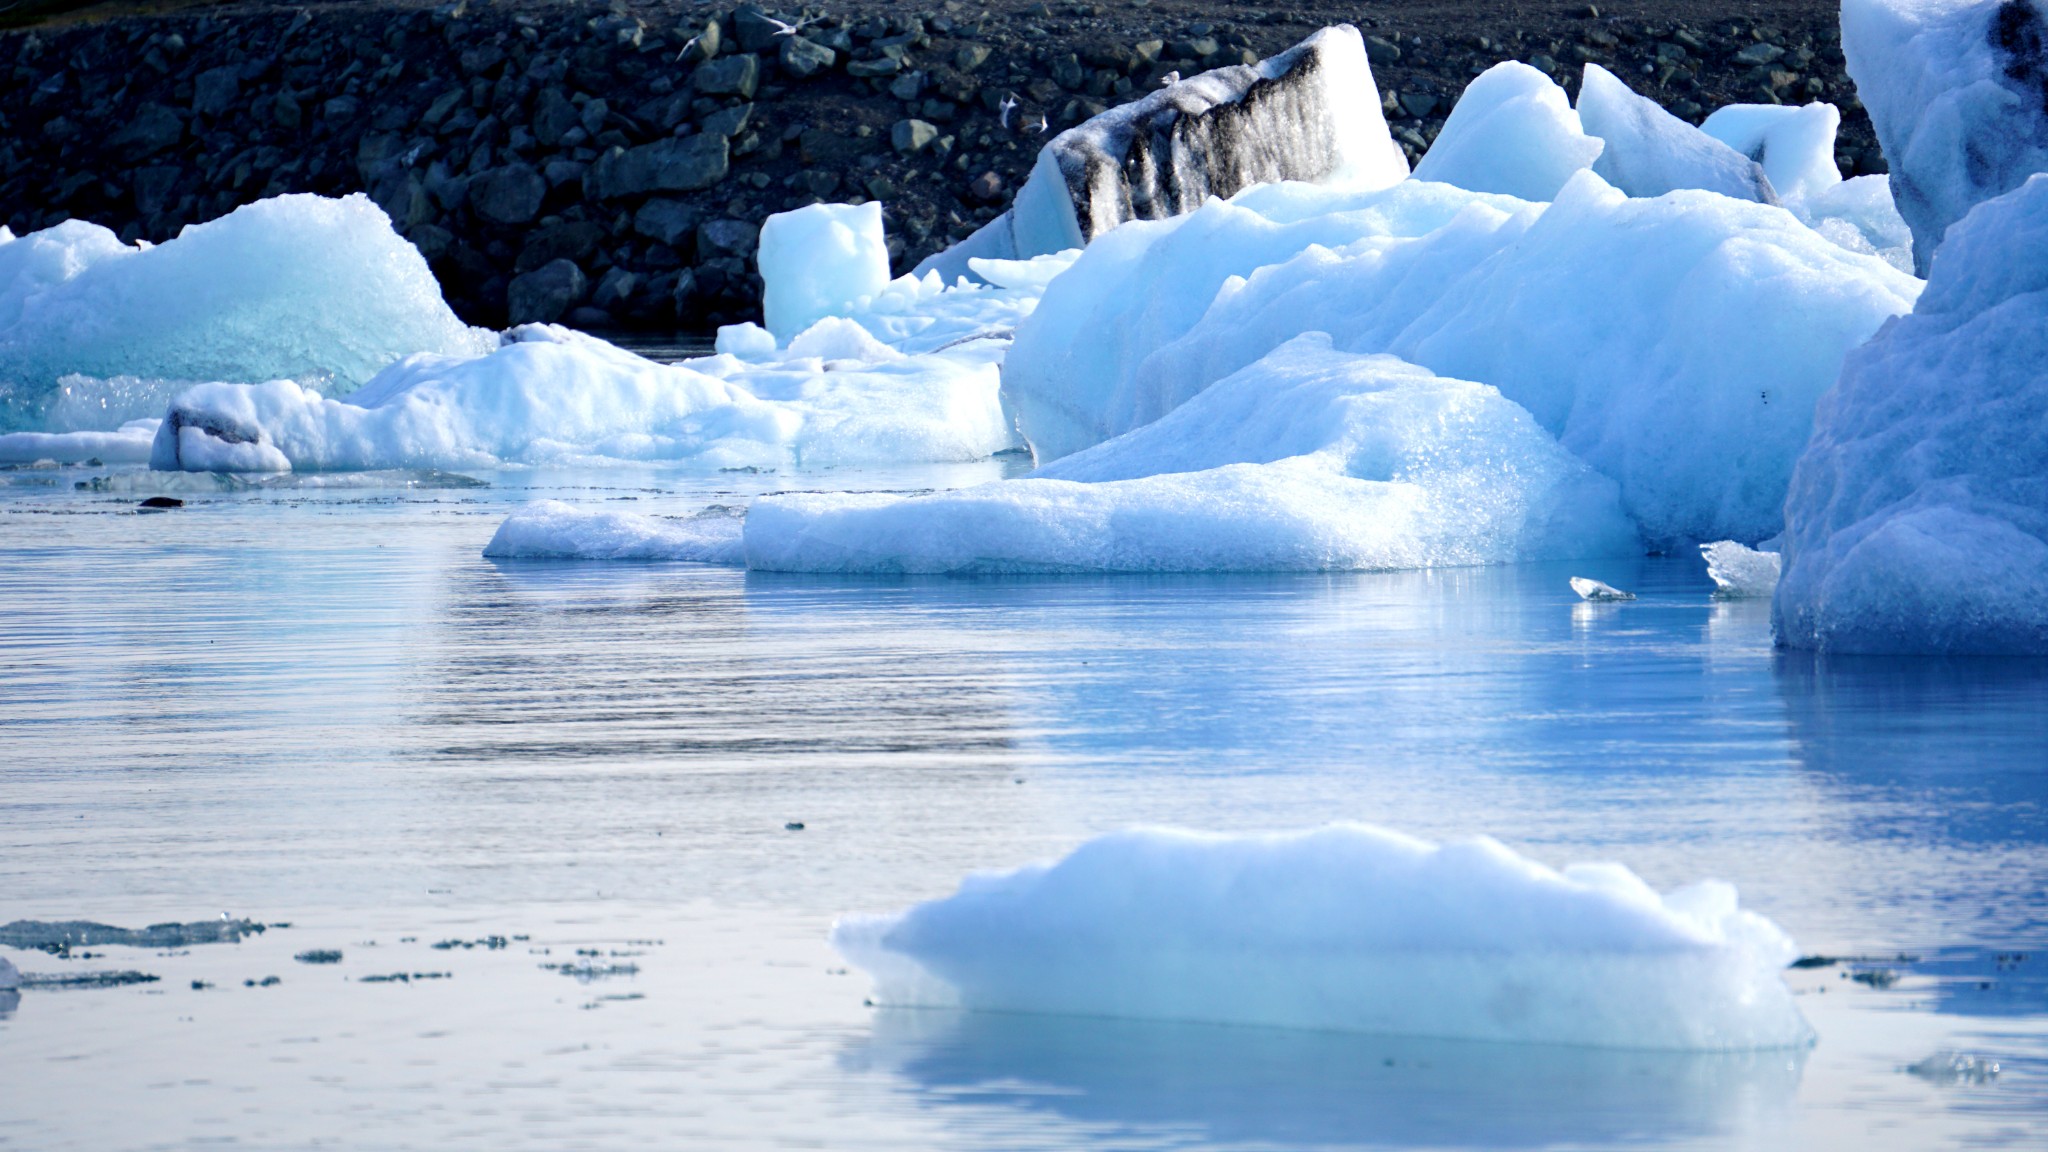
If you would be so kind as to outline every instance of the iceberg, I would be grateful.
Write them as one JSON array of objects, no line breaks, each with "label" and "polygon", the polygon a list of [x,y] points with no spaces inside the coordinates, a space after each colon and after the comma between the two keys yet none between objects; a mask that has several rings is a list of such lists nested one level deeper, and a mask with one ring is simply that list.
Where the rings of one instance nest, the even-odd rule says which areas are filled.
[{"label": "iceberg", "polygon": [[63,464],[80,464],[95,460],[107,464],[134,464],[148,462],[160,419],[140,419],[123,423],[119,428],[111,431],[21,432],[0,434],[0,464],[27,463],[50,459]]},{"label": "iceberg", "polygon": [[891,915],[843,916],[831,932],[834,947],[873,977],[878,1005],[1190,1021],[1454,1039],[1692,1051],[1799,1049],[1814,1038],[1780,975],[1797,954],[1790,939],[1767,919],[1741,908],[1731,885],[1710,881],[1661,894],[1620,864],[1577,864],[1555,871],[1485,837],[1439,845],[1364,825],[1338,824],[1306,832],[1224,835],[1144,827],[1093,839],[1056,862],[967,877],[956,893]]},{"label": "iceberg", "polygon": [[733,565],[741,562],[740,531],[742,521],[733,509],[715,508],[685,520],[658,518],[633,513],[584,510],[557,500],[540,500],[523,505],[503,522],[482,553],[489,559],[560,559],[690,561]]},{"label": "iceberg", "polygon": [[1583,601],[1594,602],[1613,602],[1632,601],[1637,598],[1634,594],[1617,588],[1598,580],[1585,577],[1570,577],[1568,583],[1573,590]]},{"label": "iceberg", "polygon": [[757,500],[745,524],[746,560],[751,568],[782,571],[915,573],[1253,571],[1419,568],[1637,552],[1641,543],[1620,507],[1615,487],[1566,452],[1521,409],[1487,386],[1443,378],[1389,356],[1354,356],[1331,351],[1327,337],[1313,333],[1293,341],[1152,424],[1048,466],[1033,476],[929,495],[796,494]]},{"label": "iceberg", "polygon": [[1528,201],[1549,202],[1575,172],[1593,165],[1603,150],[1603,141],[1587,134],[1563,90],[1540,70],[1514,60],[1495,65],[1469,83],[1414,173],[1415,180],[1446,183],[1474,191],[1498,193]]},{"label": "iceberg", "polygon": [[4,958],[0,958],[0,992],[14,991],[19,988],[21,980],[20,973],[12,962]]},{"label": "iceberg", "polygon": [[763,309],[767,328],[783,341],[792,338],[826,316],[844,315],[859,301],[881,292],[891,280],[880,200],[858,205],[819,204],[769,216],[761,226],[757,263],[763,279]]},{"label": "iceberg", "polygon": [[[1493,385],[1580,458],[1620,484],[1624,506],[1653,544],[1777,535],[1792,467],[1810,433],[1814,403],[1836,379],[1844,354],[1912,304],[1921,284],[1878,259],[1833,244],[1782,209],[1689,189],[1653,199],[1629,199],[1591,172],[1579,172],[1549,207],[1416,182],[1382,193],[1376,222],[1345,212],[1284,230],[1237,205],[1213,205],[1178,222],[1130,226],[1106,237],[1050,287],[1003,366],[1004,386],[1025,436],[1046,460],[1154,418],[1304,331],[1326,331],[1339,351],[1391,354],[1442,375]],[[1176,228],[1137,251],[1145,229]]]},{"label": "iceberg", "polygon": [[2015,189],[2032,174],[2048,169],[2048,20],[2033,0],[1843,0],[1842,45],[1848,71],[1867,110],[1889,166],[1891,190],[1912,233],[1915,268],[1924,275],[1946,231],[1979,203]]},{"label": "iceberg", "polygon": [[304,193],[250,203],[214,221],[188,227],[165,244],[126,246],[104,228],[77,221],[0,243],[0,428],[54,431],[102,430],[163,411],[164,388],[132,388],[128,402],[108,405],[97,428],[49,427],[52,409],[65,405],[62,377],[135,378],[146,381],[259,381],[290,376],[344,394],[407,354],[475,355],[495,343],[491,334],[465,327],[449,310],[424,259],[367,197],[357,194],[334,200]]},{"label": "iceberg", "polygon": [[1771,596],[1780,578],[1782,557],[1776,552],[1753,549],[1734,541],[1717,541],[1700,546],[1710,577],[1716,587],[1716,595],[1726,598],[1755,598]]},{"label": "iceberg", "polygon": [[1605,68],[1590,63],[1585,66],[1577,112],[1586,132],[1605,144],[1592,170],[1631,197],[1656,197],[1681,189],[1701,189],[1737,199],[1776,204],[1779,198],[1763,169],[1753,160],[1668,112],[1654,101],[1636,94]]},{"label": "iceberg", "polygon": [[[878,346],[860,330],[830,319],[797,337],[788,353],[760,362],[725,354],[664,366],[567,328],[531,324],[509,332],[500,348],[480,356],[413,355],[393,365],[344,401],[286,379],[257,385],[209,384],[187,390],[171,405],[153,443],[151,467],[197,471],[368,470],[398,468],[468,468],[580,460],[687,460],[717,467],[982,459],[1017,443],[998,401],[997,345],[969,344],[945,353],[909,356]],[[823,359],[851,348],[874,356],[871,360]]]},{"label": "iceberg", "polygon": [[1813,102],[1803,106],[1773,105],[1727,105],[1711,113],[1699,129],[1757,163],[1778,195],[1786,199],[1810,197],[1842,182],[1834,147],[1840,120],[1839,110],[1826,102]]},{"label": "iceberg", "polygon": [[949,282],[969,272],[972,258],[1025,258],[1083,246],[1129,220],[1167,219],[1261,182],[1318,181],[1374,188],[1392,185],[1409,175],[1406,160],[1389,135],[1362,38],[1350,24],[1323,28],[1286,52],[1258,63],[1217,68],[1174,83],[1130,103],[1106,111],[1056,136],[1043,150],[1009,210],[970,237],[920,264],[916,274],[935,272]]},{"label": "iceberg", "polygon": [[2048,379],[2040,368],[2048,359],[2048,175],[2036,175],[2003,196],[1982,202],[1952,228],[1934,256],[1928,284],[1912,314],[1894,320],[1846,359],[1838,386],[1819,403],[1811,442],[1800,459],[1787,501],[1784,569],[1772,607],[1778,642],[1789,647],[1848,653],[2048,655]]}]

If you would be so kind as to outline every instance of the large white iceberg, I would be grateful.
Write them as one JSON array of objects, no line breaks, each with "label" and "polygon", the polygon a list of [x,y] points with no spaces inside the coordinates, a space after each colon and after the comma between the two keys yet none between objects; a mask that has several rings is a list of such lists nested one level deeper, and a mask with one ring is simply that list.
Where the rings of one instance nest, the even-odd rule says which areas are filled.
[{"label": "large white iceberg", "polygon": [[1778,640],[1788,646],[1840,652],[1907,653],[2048,654],[2048,374],[2048,175],[2036,175],[2011,193],[1982,203],[1948,231],[1917,307],[1849,356],[1838,385],[1819,405],[1812,442],[1800,460],[1787,503],[1784,569],[1774,604]]},{"label": "large white iceberg", "polygon": [[1592,166],[1603,150],[1603,141],[1586,133],[1565,92],[1544,73],[1521,62],[1508,61],[1493,66],[1469,84],[1414,172],[1416,180],[1446,183],[1474,191],[1499,193],[1530,201],[1551,201],[1575,171]]},{"label": "large white iceberg", "polygon": [[1099,114],[1050,140],[1007,211],[963,242],[922,262],[917,273],[936,272],[949,282],[970,270],[972,258],[1024,258],[1083,246],[1129,220],[1169,218],[1261,182],[1318,181],[1373,188],[1395,184],[1408,174],[1407,162],[1389,135],[1362,38],[1350,24],[1325,27],[1283,53],[1257,63],[1211,69]]},{"label": "large white iceberg", "polygon": [[1437,845],[1362,825],[1335,825],[1306,833],[1211,835],[1168,829],[1138,829],[1093,839],[1057,862],[967,877],[956,894],[891,915],[842,917],[832,932],[835,948],[874,977],[878,1004],[1179,1020],[1460,1039],[1695,1051],[1793,1048],[1813,1039],[1780,973],[1797,954],[1789,938],[1768,920],[1740,908],[1732,886],[1710,881],[1661,895],[1620,864],[1579,864],[1555,871],[1486,838]]},{"label": "large white iceberg", "polygon": [[1878,259],[1831,243],[1782,209],[1689,189],[1653,199],[1629,199],[1590,172],[1579,172],[1548,208],[1415,181],[1359,200],[1362,206],[1280,226],[1241,203],[1214,204],[1176,221],[1131,225],[1103,238],[1049,288],[1003,365],[1004,391],[1041,460],[1054,458],[1149,422],[1303,331],[1327,331],[1338,350],[1390,353],[1441,374],[1493,385],[1581,458],[1620,484],[1625,507],[1653,542],[1767,538],[1780,532],[1785,485],[1810,430],[1813,405],[1838,374],[1842,356],[1911,304],[1920,284]]},{"label": "large white iceberg", "polygon": [[1620,508],[1614,484],[1567,453],[1522,410],[1488,386],[1442,378],[1391,357],[1332,353],[1327,337],[1314,333],[1289,343],[1152,424],[1054,463],[1034,476],[924,496],[805,494],[763,498],[752,507],[745,530],[747,564],[756,569],[841,572],[995,572],[1399,569],[1629,553],[1641,545]]},{"label": "large white iceberg", "polygon": [[[216,220],[187,227],[177,238],[157,246],[123,246],[107,229],[74,220],[25,237],[0,239],[0,426],[61,432],[45,424],[53,409],[67,403],[60,377],[137,378],[126,390],[102,388],[104,429],[136,417],[159,415],[171,385],[143,387],[145,381],[258,381],[289,376],[344,394],[401,357],[414,353],[477,354],[496,342],[489,333],[467,328],[450,312],[424,259],[366,196],[335,198],[292,194],[244,206]],[[95,381],[74,379],[69,387],[93,390]]]},{"label": "large white iceberg", "polygon": [[2031,0],[1843,0],[1841,22],[1845,62],[1885,154],[1897,207],[1912,230],[1916,267],[1924,273],[1946,230],[1978,203],[2016,188],[2033,173],[2048,170],[2048,19]]},{"label": "large white iceberg", "polygon": [[1605,69],[1590,63],[1585,66],[1577,110],[1585,131],[1603,140],[1604,148],[1592,166],[1595,172],[1632,197],[1656,197],[1680,189],[1704,189],[1737,199],[1774,203],[1779,199],[1763,169],[1753,160],[1675,116],[1650,99],[1638,95]]},{"label": "large white iceberg", "polygon": [[[795,339],[786,355],[758,364],[724,354],[675,365],[662,365],[568,329],[536,325],[515,329],[497,351],[468,358],[418,354],[395,364],[344,401],[284,379],[257,385],[210,384],[187,390],[171,405],[154,443],[152,467],[199,471],[359,470],[416,467],[458,468],[585,459],[688,460],[723,467],[980,459],[1015,446],[1014,434],[1000,406],[995,362],[1001,346],[979,341],[939,354],[907,356],[879,343],[851,321],[827,321]],[[829,359],[851,348],[868,359]]]}]

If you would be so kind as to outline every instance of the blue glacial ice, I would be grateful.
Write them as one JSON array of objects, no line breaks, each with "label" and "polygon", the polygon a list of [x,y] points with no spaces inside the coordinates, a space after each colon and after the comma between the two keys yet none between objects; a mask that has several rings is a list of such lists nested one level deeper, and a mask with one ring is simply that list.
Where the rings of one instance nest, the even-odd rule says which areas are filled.
[{"label": "blue glacial ice", "polygon": [[894,914],[844,916],[833,929],[833,946],[874,978],[877,1004],[1255,1025],[1457,1039],[1696,1051],[1803,1048],[1813,1037],[1780,974],[1797,954],[1785,932],[1740,904],[1734,887],[1712,880],[1660,894],[1621,864],[1599,863],[1552,869],[1487,838],[1437,845],[1365,825],[1341,824],[1303,832],[1219,836],[1171,829],[1136,829],[1092,839],[1058,861],[966,877],[956,893]]}]

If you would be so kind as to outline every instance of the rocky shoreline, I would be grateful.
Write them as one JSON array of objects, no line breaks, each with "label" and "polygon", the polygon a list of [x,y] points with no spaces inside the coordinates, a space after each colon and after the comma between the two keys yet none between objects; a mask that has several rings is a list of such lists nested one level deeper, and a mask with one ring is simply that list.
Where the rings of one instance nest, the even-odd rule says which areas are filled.
[{"label": "rocky shoreline", "polygon": [[970,5],[948,0],[917,10],[860,2],[794,11],[679,5],[483,5],[468,0],[432,8],[363,3],[292,9],[217,6],[151,14],[111,13],[4,33],[0,51],[14,69],[0,105],[0,202],[16,235],[75,217],[107,225],[127,240],[161,240],[255,200],[288,192],[369,193],[428,259],[456,313],[475,325],[551,319],[598,330],[698,331],[758,315],[759,283],[751,258],[765,216],[819,200],[884,202],[898,272],[1001,213],[1049,134],[1180,75],[1273,54],[1325,23],[1350,21],[1364,30],[1392,130],[1412,161],[1426,151],[1465,82],[1498,59],[1524,59],[1575,89],[1583,63],[1599,63],[1694,123],[1721,103],[1833,101],[1845,114],[1837,158],[1847,176],[1885,170],[1843,67],[1833,7],[1645,10],[1390,7],[1357,11],[1161,3]]}]

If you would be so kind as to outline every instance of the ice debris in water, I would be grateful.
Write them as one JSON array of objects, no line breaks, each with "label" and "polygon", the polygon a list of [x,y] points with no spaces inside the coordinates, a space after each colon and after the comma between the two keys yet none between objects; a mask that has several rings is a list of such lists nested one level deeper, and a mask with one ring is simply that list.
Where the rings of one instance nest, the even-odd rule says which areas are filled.
[{"label": "ice debris in water", "polygon": [[2035,0],[1844,0],[1841,17],[1843,55],[1889,166],[1891,190],[1912,233],[1915,266],[1925,274],[1945,233],[1977,204],[2015,189],[2034,173],[2048,169],[2048,16]]},{"label": "ice debris in water", "polygon": [[1776,587],[1781,571],[1781,556],[1778,552],[1752,549],[1734,541],[1718,541],[1700,546],[1707,564],[1708,574],[1716,586],[1716,594],[1728,598],[1754,598],[1770,596]]},{"label": "ice debris in water", "polygon": [[742,561],[741,540],[742,519],[731,509],[713,509],[688,520],[662,519],[628,512],[585,510],[554,499],[531,502],[512,513],[500,526],[484,550],[485,557],[505,559],[677,560],[738,565]]},{"label": "ice debris in water", "polygon": [[1823,399],[1787,499],[1783,573],[1773,605],[1777,641],[1793,648],[1865,653],[2048,655],[2048,489],[2041,480],[2048,455],[2048,354],[2048,175],[2036,175],[2012,192],[1980,204],[1948,231],[1917,307],[1848,356],[1838,386]]},{"label": "ice debris in water", "polygon": [[1780,974],[1797,953],[1781,929],[1740,905],[1731,885],[1710,881],[1660,895],[1621,864],[1580,864],[1554,871],[1486,837],[1438,845],[1364,825],[1342,824],[1306,832],[1218,835],[1168,829],[1135,829],[1090,840],[1059,861],[966,877],[956,894],[891,915],[843,917],[833,929],[833,946],[875,978],[877,1004],[1195,1021],[1447,1038],[1676,1050],[1751,1050],[1804,1046],[1813,1038]]},{"label": "ice debris in water", "polygon": [[1596,602],[1632,601],[1637,597],[1632,593],[1618,589],[1601,581],[1590,578],[1574,576],[1569,579],[1570,586],[1582,600]]},{"label": "ice debris in water", "polygon": [[12,962],[0,956],[0,991],[7,991],[16,989],[20,986],[21,974]]},{"label": "ice debris in water", "polygon": [[[157,246],[123,246],[107,229],[77,220],[0,243],[0,429],[87,430],[93,426],[49,427],[42,421],[61,401],[59,378],[71,374],[163,380],[256,382],[283,376],[318,381],[337,394],[352,389],[401,356],[414,353],[475,354],[493,343],[489,333],[467,328],[450,312],[425,261],[365,195],[334,199],[301,193],[252,203]],[[142,395],[133,406],[105,411],[102,428],[161,412],[162,395]]]},{"label": "ice debris in water", "polygon": [[931,495],[805,494],[764,497],[751,509],[745,532],[747,563],[758,570],[846,572],[996,572],[1394,569],[1637,552],[1641,546],[1611,483],[1569,455],[1521,409],[1487,386],[1440,377],[1389,356],[1364,357],[1332,352],[1326,335],[1299,337],[1151,424],[1045,467],[1033,476]]},{"label": "ice debris in water", "polygon": [[1999,1063],[1973,1054],[1943,1050],[1934,1053],[1906,1067],[1907,1073],[1938,1084],[1984,1084],[1998,1077],[2001,1070]]},{"label": "ice debris in water", "polygon": [[148,948],[181,948],[210,943],[237,943],[246,935],[261,934],[267,926],[255,921],[225,917],[221,919],[186,923],[159,923],[143,929],[128,929],[87,921],[52,922],[17,920],[0,927],[0,945],[57,953],[76,947],[119,945]]}]

